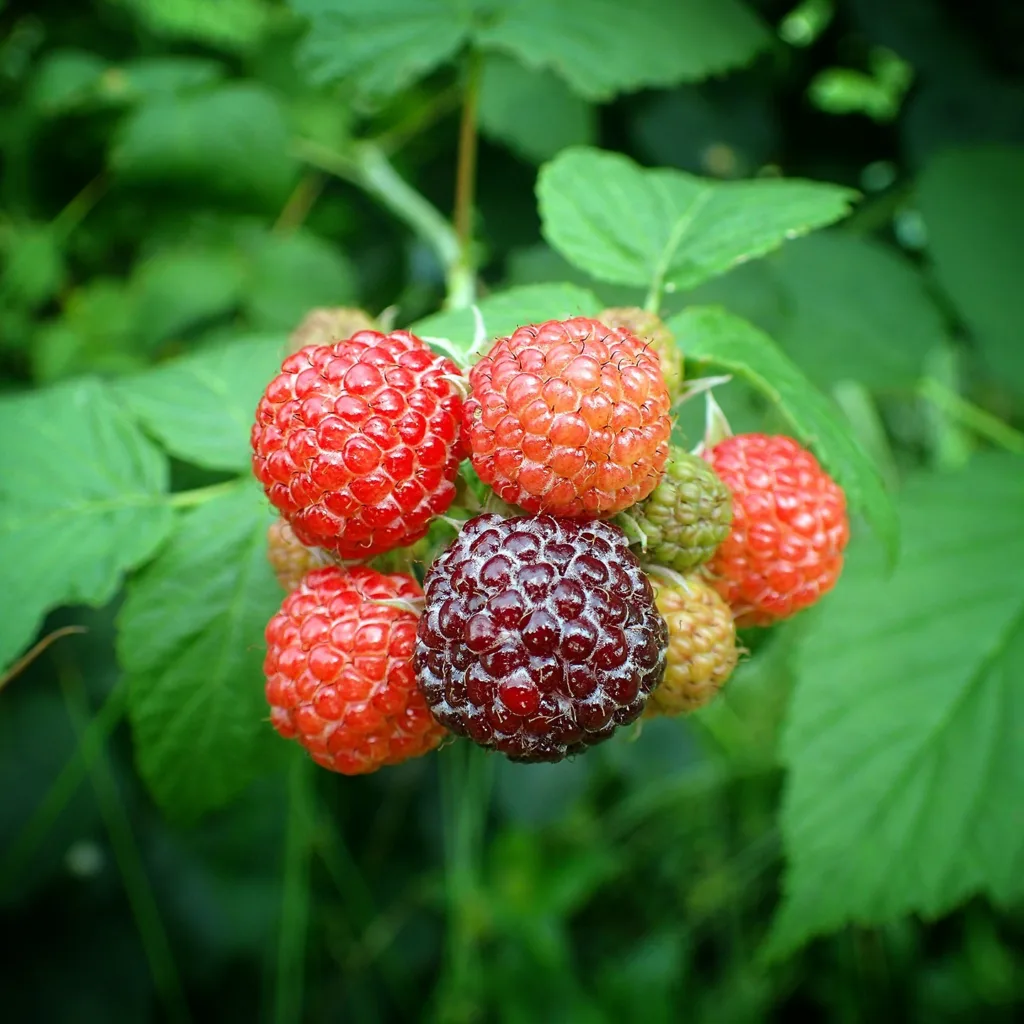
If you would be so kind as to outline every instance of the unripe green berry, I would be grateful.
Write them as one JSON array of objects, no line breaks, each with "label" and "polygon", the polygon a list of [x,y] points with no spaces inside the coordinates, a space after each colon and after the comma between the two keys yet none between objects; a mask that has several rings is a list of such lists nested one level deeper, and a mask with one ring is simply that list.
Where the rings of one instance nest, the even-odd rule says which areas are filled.
[{"label": "unripe green berry", "polygon": [[709,560],[729,532],[732,519],[732,500],[729,490],[705,460],[673,446],[663,475],[657,487],[647,499],[630,508],[621,524],[633,542],[643,548],[645,561],[684,572]]}]

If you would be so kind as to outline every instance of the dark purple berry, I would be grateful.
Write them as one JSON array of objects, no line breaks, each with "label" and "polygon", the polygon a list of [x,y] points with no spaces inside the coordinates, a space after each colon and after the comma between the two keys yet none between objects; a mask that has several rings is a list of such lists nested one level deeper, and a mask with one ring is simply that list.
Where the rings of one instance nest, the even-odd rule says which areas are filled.
[{"label": "dark purple berry", "polygon": [[558,761],[610,737],[617,727],[636,720],[665,671],[668,627],[655,606],[652,588],[619,528],[607,522],[561,519],[546,515],[505,518],[487,513],[468,522],[452,545],[436,560],[424,583],[426,606],[419,623],[414,663],[419,685],[434,716],[450,730],[518,761]]}]

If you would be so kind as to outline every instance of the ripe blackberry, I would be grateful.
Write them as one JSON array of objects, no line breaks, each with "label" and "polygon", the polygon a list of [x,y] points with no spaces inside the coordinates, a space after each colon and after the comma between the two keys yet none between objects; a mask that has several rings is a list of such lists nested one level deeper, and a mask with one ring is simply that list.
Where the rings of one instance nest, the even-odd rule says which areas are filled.
[{"label": "ripe blackberry", "polygon": [[419,624],[414,662],[419,685],[434,716],[446,727],[516,761],[557,761],[608,738],[618,726],[636,720],[665,671],[668,629],[655,606],[653,589],[619,528],[606,522],[560,519],[547,515],[508,518],[486,513],[468,522],[458,537],[434,563],[425,582],[426,607]]}]

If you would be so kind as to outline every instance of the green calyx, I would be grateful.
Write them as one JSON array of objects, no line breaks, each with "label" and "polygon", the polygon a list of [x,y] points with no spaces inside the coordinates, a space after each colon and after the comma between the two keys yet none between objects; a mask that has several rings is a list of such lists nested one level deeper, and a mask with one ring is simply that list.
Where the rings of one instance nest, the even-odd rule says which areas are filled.
[{"label": "green calyx", "polygon": [[644,501],[630,508],[620,523],[634,545],[643,549],[646,561],[682,572],[708,561],[728,534],[732,519],[732,501],[730,492],[708,463],[680,448],[673,447],[662,478],[654,492]]}]

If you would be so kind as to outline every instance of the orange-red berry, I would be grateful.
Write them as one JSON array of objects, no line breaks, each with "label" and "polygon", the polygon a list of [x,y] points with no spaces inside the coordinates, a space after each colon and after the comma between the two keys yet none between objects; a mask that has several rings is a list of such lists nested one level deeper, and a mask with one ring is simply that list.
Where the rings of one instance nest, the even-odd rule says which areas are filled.
[{"label": "orange-red berry", "polygon": [[715,587],[732,609],[739,625],[769,625],[811,606],[835,585],[843,566],[843,553],[850,533],[844,492],[821,467],[814,455],[789,437],[746,434],[726,438],[706,453],[706,458],[733,495],[733,518],[730,532],[706,567]]},{"label": "orange-red berry", "polygon": [[463,435],[475,471],[504,501],[530,512],[575,518],[614,515],[649,495],[658,483],[668,454],[670,400],[657,355],[625,328],[610,328],[595,320],[581,317],[522,327],[497,343],[470,371],[471,395],[463,407]]},{"label": "orange-red berry", "polygon": [[266,627],[267,654],[265,659],[266,695],[271,708],[271,723],[283,737],[297,740],[321,766],[346,775],[365,774],[434,750],[446,733],[432,717],[415,682],[412,664],[418,620],[414,612],[374,602],[385,600],[415,601],[423,595],[413,578],[399,574],[386,575],[361,566],[346,571],[336,566],[311,571],[288,597]]}]

